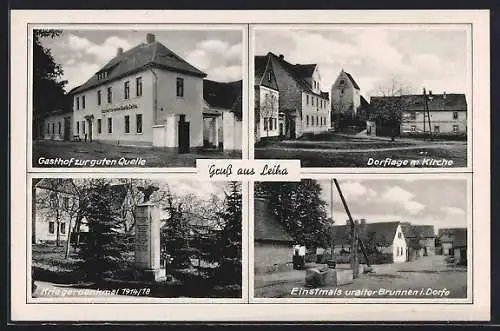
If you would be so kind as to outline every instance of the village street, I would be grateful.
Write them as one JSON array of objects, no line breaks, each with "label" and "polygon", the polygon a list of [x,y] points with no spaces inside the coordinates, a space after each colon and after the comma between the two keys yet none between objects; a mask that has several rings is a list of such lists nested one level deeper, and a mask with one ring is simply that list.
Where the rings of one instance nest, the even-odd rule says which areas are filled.
[{"label": "village street", "polygon": [[[396,160],[421,160],[428,158],[437,160],[444,159],[453,161],[452,167],[467,167],[467,145],[465,141],[428,141],[413,139],[398,138],[393,142],[386,139],[374,139],[370,137],[365,137],[338,135],[330,135],[326,140],[298,140],[278,141],[269,143],[265,146],[255,146],[255,157],[259,159],[301,159],[301,167],[369,167],[368,160],[372,158],[378,160],[389,158]],[[423,164],[420,166],[429,166]]]},{"label": "village street", "polygon": [[[414,289],[420,290],[430,288],[439,290],[445,288],[450,291],[450,295],[446,298],[465,298],[467,293],[467,276],[466,267],[452,266],[447,264],[445,260],[446,257],[441,255],[422,257],[414,261],[397,264],[392,264],[374,265],[372,273],[362,275],[351,284],[340,286],[336,286],[342,290],[353,289],[369,289],[377,291],[382,288],[395,290]],[[255,275],[255,297],[298,297],[290,295],[293,288],[305,288],[305,270],[293,270],[291,271],[269,274],[265,274]],[[347,268],[347,265],[338,265],[337,268]],[[421,298],[430,296],[418,296]],[[344,297],[342,295],[334,297]]]},{"label": "village street", "polygon": [[[199,148],[192,148],[190,153],[180,154],[175,150],[171,149],[144,147],[133,147],[122,145],[120,146],[95,142],[88,143],[80,142],[71,142],[63,141],[59,142],[45,141],[36,141],[33,145],[33,167],[49,167],[51,166],[37,164],[40,157],[47,159],[61,158],[68,161],[72,158],[80,160],[100,160],[104,158],[111,160],[118,160],[123,157],[127,159],[131,159],[140,158],[145,160],[145,167],[196,167],[196,159],[210,158],[211,159],[241,159],[241,151],[224,152]],[[132,164],[131,167],[138,166]],[[101,167],[107,167],[103,165]]]}]

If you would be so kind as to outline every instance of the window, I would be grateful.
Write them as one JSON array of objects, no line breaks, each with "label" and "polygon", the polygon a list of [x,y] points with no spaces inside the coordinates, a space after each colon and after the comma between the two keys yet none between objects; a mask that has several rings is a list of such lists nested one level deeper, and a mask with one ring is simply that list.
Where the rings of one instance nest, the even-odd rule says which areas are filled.
[{"label": "window", "polygon": [[438,126],[434,126],[434,131],[435,133],[439,133],[440,131],[440,127]]},{"label": "window", "polygon": [[63,208],[68,209],[69,207],[69,197],[63,197]]},{"label": "window", "polygon": [[60,230],[61,234],[65,234],[66,232],[66,223],[61,223],[60,226]]},{"label": "window", "polygon": [[97,93],[97,104],[100,105],[101,105],[102,98],[102,94],[101,90],[98,90]]},{"label": "window", "polygon": [[458,133],[459,127],[458,125],[453,125],[453,133]]},{"label": "window", "polygon": [[124,99],[129,99],[130,95],[130,88],[129,84],[130,85],[129,81],[126,81],[124,84]]},{"label": "window", "polygon": [[61,134],[61,122],[58,122],[58,134]]},{"label": "window", "polygon": [[103,120],[99,119],[97,121],[98,130],[98,134],[101,134],[102,132],[102,121]]},{"label": "window", "polygon": [[266,116],[264,119],[264,130],[266,130],[267,132],[268,126],[268,121],[267,123],[268,118]]},{"label": "window", "polygon": [[309,115],[307,115],[306,118],[306,126],[309,126]]},{"label": "window", "polygon": [[49,234],[54,234],[55,226],[54,227],[55,223],[53,222],[49,222]]},{"label": "window", "polygon": [[402,233],[400,232],[399,231],[397,235],[399,240],[400,239],[402,238]]},{"label": "window", "polygon": [[277,120],[278,119],[274,118],[274,126],[276,130],[278,128],[277,124]]},{"label": "window", "polygon": [[76,97],[76,109],[79,110],[80,105],[80,101],[79,97]]},{"label": "window", "polygon": [[273,129],[273,120],[270,116],[269,121],[269,130],[272,131]]},{"label": "window", "polygon": [[47,123],[47,134],[50,134],[50,123]]},{"label": "window", "polygon": [[453,120],[458,120],[458,112],[453,112]]},{"label": "window", "polygon": [[309,102],[309,95],[306,95],[306,103],[308,106]]},{"label": "window", "polygon": [[271,82],[272,80],[271,72],[268,72],[268,77],[267,75],[268,79],[268,82]]},{"label": "window", "polygon": [[82,121],[82,133],[85,134],[85,121]]},{"label": "window", "polygon": [[108,133],[110,133],[111,135],[112,131],[112,118],[108,118],[107,120],[108,124]]},{"label": "window", "polygon": [[86,98],[85,100],[85,95],[83,95],[82,98],[82,109],[85,109],[86,101],[85,103]]},{"label": "window", "polygon": [[412,120],[416,120],[416,112],[410,112],[410,119]]},{"label": "window", "polygon": [[52,125],[52,134],[56,133],[55,132],[55,128],[54,130],[55,127],[55,125],[53,122]]},{"label": "window", "polygon": [[130,133],[130,117],[131,116],[127,115],[124,117],[125,121],[125,133]]},{"label": "window", "polygon": [[76,129],[78,135],[80,133],[79,122],[78,120],[76,123]]},{"label": "window", "polygon": [[107,101],[108,103],[112,103],[112,89],[113,88],[109,87],[107,89]]},{"label": "window", "polygon": [[178,77],[176,80],[176,95],[179,97],[183,97],[184,95],[184,79]]},{"label": "window", "polygon": [[136,96],[142,96],[142,77],[137,77],[136,80]]},{"label": "window", "polygon": [[319,120],[317,115],[316,118],[316,126],[319,126]]},{"label": "window", "polygon": [[315,97],[311,96],[311,105],[314,106],[314,98]]},{"label": "window", "polygon": [[344,84],[345,84],[344,78],[343,80],[342,78],[339,82],[339,84],[343,85]]},{"label": "window", "polygon": [[136,132],[138,133],[142,133],[142,114],[137,114],[136,117]]},{"label": "window", "polygon": [[411,127],[411,132],[414,132],[412,133],[416,132],[416,127],[417,126],[413,125]]}]

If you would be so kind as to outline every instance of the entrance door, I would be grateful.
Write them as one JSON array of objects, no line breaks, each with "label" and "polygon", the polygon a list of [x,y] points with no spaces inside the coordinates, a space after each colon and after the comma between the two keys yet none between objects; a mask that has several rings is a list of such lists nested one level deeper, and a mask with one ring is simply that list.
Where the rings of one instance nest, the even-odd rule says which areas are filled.
[{"label": "entrance door", "polygon": [[71,121],[69,117],[65,117],[64,120],[64,140],[69,141],[71,138]]},{"label": "entrance door", "polygon": [[88,122],[88,138],[91,143],[92,140],[93,124],[93,123],[92,119],[89,119]]},{"label": "entrance door", "polygon": [[290,132],[290,139],[296,139],[296,130],[295,119],[296,118],[292,117],[290,119],[290,126],[289,124]]},{"label": "entrance door", "polygon": [[189,153],[190,149],[190,127],[189,122],[185,122],[185,115],[180,115],[180,119],[178,123],[178,153]]}]

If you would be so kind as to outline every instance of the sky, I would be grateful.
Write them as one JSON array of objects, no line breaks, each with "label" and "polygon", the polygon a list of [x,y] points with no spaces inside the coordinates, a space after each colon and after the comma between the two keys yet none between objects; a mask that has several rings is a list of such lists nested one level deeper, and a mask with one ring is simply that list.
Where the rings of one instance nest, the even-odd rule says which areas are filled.
[{"label": "sky", "polygon": [[105,64],[115,56],[118,47],[122,47],[125,51],[145,41],[146,33],[154,33],[157,40],[194,66],[208,74],[207,79],[226,82],[243,79],[242,66],[242,30],[186,30],[180,31],[164,30],[160,31],[128,30],[64,30],[60,36],[53,39],[47,38],[42,40],[43,46],[49,48],[57,63],[61,64],[64,71],[64,79],[68,81],[66,88],[67,91],[85,82]]},{"label": "sky", "polygon": [[[402,221],[407,221],[417,225],[434,225],[436,233],[439,228],[458,227],[467,227],[467,183],[465,179],[403,179],[395,180],[383,178],[385,179],[353,180],[348,180],[339,179],[339,184],[354,220],[364,218],[369,222]],[[334,197],[333,201],[334,219],[337,225],[344,225],[348,218],[337,190],[334,185]],[[331,216],[331,180],[319,180],[322,190],[321,196],[327,203],[328,216]]]},{"label": "sky", "polygon": [[264,55],[271,51],[277,55],[282,54],[289,63],[317,63],[320,72],[322,90],[328,92],[342,68],[351,74],[360,87],[362,95],[367,99],[393,79],[411,87],[417,93],[421,93],[424,86],[435,94],[448,93],[465,93],[469,102],[470,88],[467,77],[467,63],[472,62],[467,54],[467,32],[464,25],[447,25],[439,27],[393,27],[369,25],[354,25],[323,29],[260,29],[255,31],[255,55]]}]

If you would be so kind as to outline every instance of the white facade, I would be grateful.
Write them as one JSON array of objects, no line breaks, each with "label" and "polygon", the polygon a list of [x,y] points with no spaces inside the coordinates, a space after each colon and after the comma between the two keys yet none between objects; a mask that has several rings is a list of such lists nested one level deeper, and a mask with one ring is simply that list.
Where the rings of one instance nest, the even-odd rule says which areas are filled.
[{"label": "white facade", "polygon": [[407,261],[407,249],[408,251],[406,240],[405,238],[400,224],[399,224],[396,230],[394,237],[392,246],[393,262],[396,263],[403,263]]},{"label": "white facade", "polygon": [[[87,140],[96,140],[115,144],[156,146],[163,147],[176,147],[178,142],[177,135],[177,123],[181,115],[185,115],[185,121],[190,122],[190,147],[202,146],[202,122],[203,78],[177,73],[159,69],[150,69],[121,78],[73,95],[73,132],[83,140],[87,135]],[[183,83],[183,95],[178,97],[177,84],[179,78]],[[110,98],[107,97],[110,89]]]},{"label": "white facade", "polygon": [[[467,111],[430,111],[431,132],[437,134],[463,134],[467,133]],[[424,111],[420,112],[404,112],[402,117],[401,128],[401,134],[410,135],[413,133],[424,133]],[[428,118],[425,115],[425,132],[429,132]]]},{"label": "white facade", "polygon": [[279,92],[273,89],[260,85],[259,87],[260,99],[259,110],[260,115],[259,126],[260,138],[275,137],[279,136],[279,127],[278,123],[279,119],[279,114],[278,110],[279,104]]},{"label": "white facade", "polygon": [[320,97],[316,95],[305,92],[302,92],[302,133],[313,133],[315,134],[327,131],[331,128],[330,109],[330,104],[329,100]]},{"label": "white facade", "polygon": [[53,114],[48,116],[44,118],[43,127],[43,139],[48,140],[70,140],[71,132],[71,121],[72,113],[67,113],[65,114]]}]

